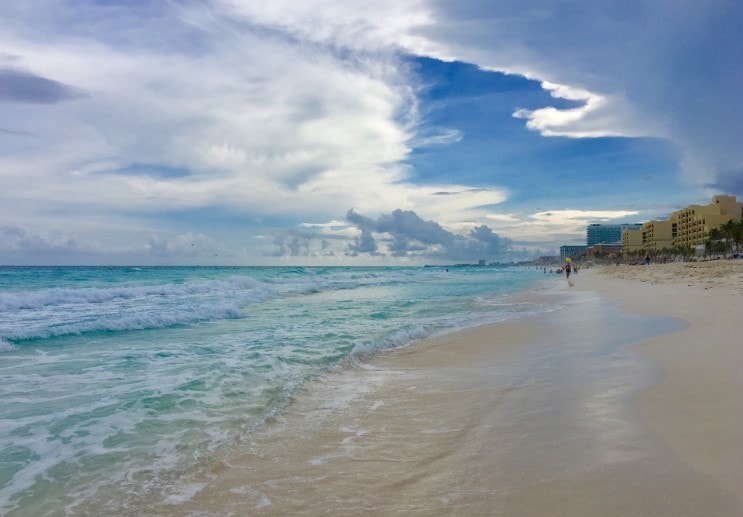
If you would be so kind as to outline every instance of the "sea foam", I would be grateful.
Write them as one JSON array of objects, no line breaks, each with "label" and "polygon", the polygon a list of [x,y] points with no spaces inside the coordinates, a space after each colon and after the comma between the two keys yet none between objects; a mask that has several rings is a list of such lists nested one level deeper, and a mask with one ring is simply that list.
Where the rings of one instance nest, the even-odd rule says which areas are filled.
[{"label": "sea foam", "polygon": [[[179,504],[196,494],[201,486],[183,473],[200,469],[222,451],[282,412],[308,381],[349,363],[369,368],[368,356],[436,334],[513,316],[531,310],[529,306],[511,304],[498,293],[521,286],[529,279],[487,268],[445,272],[421,268],[52,268],[42,270],[29,268],[0,279],[0,382],[4,387],[0,403],[0,433],[6,442],[0,453],[0,513],[51,514],[60,509],[76,514],[97,513],[89,508],[106,508],[115,514],[138,514],[152,503]],[[42,501],[39,512],[26,505]]]}]

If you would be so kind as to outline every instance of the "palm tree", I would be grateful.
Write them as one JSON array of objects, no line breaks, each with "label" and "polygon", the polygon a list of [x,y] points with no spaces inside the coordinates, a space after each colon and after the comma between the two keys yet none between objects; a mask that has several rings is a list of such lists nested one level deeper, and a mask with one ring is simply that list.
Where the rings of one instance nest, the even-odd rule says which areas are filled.
[{"label": "palm tree", "polygon": [[736,231],[737,222],[731,219],[726,223],[720,225],[719,229],[720,233],[724,236],[724,249],[725,257],[727,257],[727,252],[731,251],[732,253],[734,238]]},{"label": "palm tree", "polygon": [[690,248],[687,246],[681,245],[677,245],[672,248],[671,252],[675,257],[681,256],[681,260],[686,260],[690,254]]},{"label": "palm tree", "polygon": [[707,241],[705,243],[705,254],[724,253],[726,252],[727,246],[725,240],[725,233],[723,232],[722,227],[712,229],[710,230]]},{"label": "palm tree", "polygon": [[710,230],[709,236],[710,240],[723,242],[725,257],[729,251],[732,252],[739,253],[743,244],[743,221],[736,221],[731,219],[727,223],[721,224],[718,228]]},{"label": "palm tree", "polygon": [[694,255],[694,249],[692,246],[688,245],[684,245],[679,249],[681,249],[683,257],[684,260],[688,259]]},{"label": "palm tree", "polygon": [[739,254],[743,245],[743,220],[735,222],[731,220],[732,226],[731,236],[735,247],[735,252]]}]

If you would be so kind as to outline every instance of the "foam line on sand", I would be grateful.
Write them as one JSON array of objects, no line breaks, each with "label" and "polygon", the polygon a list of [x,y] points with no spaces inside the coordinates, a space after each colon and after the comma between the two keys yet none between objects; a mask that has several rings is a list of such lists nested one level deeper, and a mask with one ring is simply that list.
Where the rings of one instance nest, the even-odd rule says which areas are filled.
[{"label": "foam line on sand", "polygon": [[743,515],[741,453],[743,449],[741,393],[740,301],[743,269],[736,265],[688,267],[684,264],[583,271],[568,284],[563,277],[546,279],[543,288],[526,296],[555,306],[554,312],[430,339],[374,358],[371,363],[323,377],[299,394],[288,410],[192,479],[203,488],[192,499],[155,512],[178,515],[724,515]]}]

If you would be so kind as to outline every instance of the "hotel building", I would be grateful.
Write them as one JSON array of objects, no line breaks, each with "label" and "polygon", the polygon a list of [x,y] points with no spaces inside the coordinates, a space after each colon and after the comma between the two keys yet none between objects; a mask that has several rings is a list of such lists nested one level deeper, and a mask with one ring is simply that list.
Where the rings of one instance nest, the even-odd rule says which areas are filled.
[{"label": "hotel building", "polygon": [[712,197],[712,203],[708,205],[692,205],[673,213],[670,219],[677,224],[677,231],[673,241],[673,246],[682,247],[691,247],[705,243],[709,236],[710,230],[715,229],[731,220],[740,221],[743,217],[743,203],[737,201],[735,196],[720,195]]},{"label": "hotel building", "polygon": [[624,230],[622,234],[623,251],[633,251],[641,249],[652,250],[658,250],[676,247],[692,247],[705,244],[709,236],[710,230],[715,229],[731,220],[739,221],[743,219],[743,203],[737,201],[736,196],[719,195],[712,197],[712,203],[707,205],[692,205],[672,213],[668,220],[652,220],[643,224],[640,230],[630,229]]},{"label": "hotel building", "polygon": [[622,232],[622,251],[633,251],[638,250],[643,248],[643,237],[641,228],[639,229],[627,229]]},{"label": "hotel building", "polygon": [[576,259],[586,254],[588,247],[581,245],[564,245],[560,247],[560,263],[564,262],[566,258]]},{"label": "hotel building", "polygon": [[642,248],[650,250],[659,250],[673,247],[673,243],[677,233],[677,225],[672,219],[663,221],[653,220],[647,222],[643,224],[641,230]]},{"label": "hotel building", "polygon": [[640,229],[642,225],[640,223],[630,224],[599,224],[595,223],[587,225],[586,234],[586,246],[591,247],[597,244],[610,244],[622,242],[623,238],[623,231],[629,229]]}]

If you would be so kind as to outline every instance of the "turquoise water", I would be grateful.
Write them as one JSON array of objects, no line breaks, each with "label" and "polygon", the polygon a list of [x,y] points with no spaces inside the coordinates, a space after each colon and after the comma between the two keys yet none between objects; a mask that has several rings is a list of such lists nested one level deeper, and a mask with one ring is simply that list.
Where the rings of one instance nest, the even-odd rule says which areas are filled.
[{"label": "turquoise water", "polygon": [[102,498],[113,513],[126,513],[145,500],[173,497],[180,478],[282,411],[296,390],[331,369],[354,367],[372,354],[433,335],[551,309],[533,304],[511,302],[510,294],[530,288],[544,276],[534,269],[498,268],[320,268],[0,268],[0,514],[72,514]]}]

